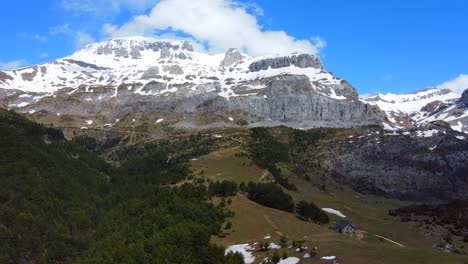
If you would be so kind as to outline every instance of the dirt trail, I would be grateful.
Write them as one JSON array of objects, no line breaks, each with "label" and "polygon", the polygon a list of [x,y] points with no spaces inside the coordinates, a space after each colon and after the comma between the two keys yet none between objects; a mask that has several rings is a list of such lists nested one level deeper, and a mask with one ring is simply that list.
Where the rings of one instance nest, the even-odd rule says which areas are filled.
[{"label": "dirt trail", "polygon": [[272,226],[275,230],[279,230],[275,223],[274,223],[268,215],[264,214],[264,217],[270,226]]},{"label": "dirt trail", "polygon": [[[379,238],[383,239],[393,244],[397,245],[401,247],[405,247],[406,246],[402,244],[392,240],[383,236],[377,235],[378,234],[374,234],[372,235],[374,235]],[[361,230],[361,232],[368,234],[372,234],[373,233]]]}]

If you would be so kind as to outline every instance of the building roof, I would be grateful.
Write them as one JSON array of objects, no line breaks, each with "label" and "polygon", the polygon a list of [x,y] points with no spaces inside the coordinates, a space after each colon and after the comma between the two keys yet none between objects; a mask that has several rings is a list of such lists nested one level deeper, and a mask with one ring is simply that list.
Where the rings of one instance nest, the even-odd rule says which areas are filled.
[{"label": "building roof", "polygon": [[342,219],[341,221],[337,223],[336,228],[336,229],[340,231],[344,229],[345,227],[349,225],[350,226],[354,229],[356,230],[356,227],[352,224],[346,219]]}]

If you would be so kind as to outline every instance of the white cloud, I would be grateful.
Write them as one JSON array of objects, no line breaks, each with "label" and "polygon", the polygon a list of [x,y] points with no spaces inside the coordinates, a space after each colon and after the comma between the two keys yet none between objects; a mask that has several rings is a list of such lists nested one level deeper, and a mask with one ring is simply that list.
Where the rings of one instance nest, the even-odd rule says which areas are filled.
[{"label": "white cloud", "polygon": [[75,44],[76,48],[80,48],[88,44],[95,42],[95,39],[90,35],[83,31],[78,30],[76,31],[70,28],[69,24],[65,24],[63,25],[57,26],[53,28],[50,30],[50,34],[54,35],[61,34],[68,36],[72,38]]},{"label": "white cloud", "polygon": [[60,4],[64,10],[72,12],[76,14],[91,14],[103,18],[116,15],[116,14],[120,13],[122,9],[126,9],[133,13],[142,12],[156,4],[159,0],[61,0]]},{"label": "white cloud", "polygon": [[468,74],[460,74],[457,78],[453,79],[442,84],[436,87],[438,88],[449,89],[457,93],[462,94],[464,90],[468,89]]},{"label": "white cloud", "polygon": [[74,36],[75,40],[75,45],[78,47],[82,47],[88,44],[95,42],[95,39],[90,35],[86,33],[81,31],[77,31]]},{"label": "white cloud", "polygon": [[4,62],[0,62],[0,70],[11,70],[19,68],[25,65],[26,63],[26,61],[24,60],[13,60],[15,61]]},{"label": "white cloud", "polygon": [[251,55],[255,56],[296,52],[302,52],[316,54],[325,46],[325,42],[319,38],[312,38],[305,40],[298,40],[283,31],[275,31],[263,30],[256,17],[262,13],[261,9],[257,8],[251,13],[251,7],[233,0],[162,0],[157,3],[149,14],[136,16],[126,23],[120,26],[107,24],[103,28],[103,32],[109,37],[122,37],[140,35],[150,36],[162,31],[181,32],[189,35],[201,43],[206,44],[210,53],[224,52],[231,47],[238,48]]},{"label": "white cloud", "polygon": [[38,55],[42,58],[46,58],[50,56],[49,55],[47,52],[43,52]]}]

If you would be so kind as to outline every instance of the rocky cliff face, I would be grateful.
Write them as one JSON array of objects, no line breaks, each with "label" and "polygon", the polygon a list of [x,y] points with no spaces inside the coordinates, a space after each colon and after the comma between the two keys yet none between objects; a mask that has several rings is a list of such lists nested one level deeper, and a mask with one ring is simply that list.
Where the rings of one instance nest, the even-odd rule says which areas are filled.
[{"label": "rocky cliff face", "polygon": [[382,195],[394,198],[416,200],[435,200],[468,199],[468,143],[467,137],[462,134],[454,132],[448,128],[433,125],[424,129],[409,131],[403,133],[383,134],[379,132],[372,132],[366,135],[347,138],[328,143],[320,148],[321,165],[331,172],[337,182],[347,185],[356,190],[364,193]]},{"label": "rocky cliff face", "polygon": [[52,114],[104,119],[106,123],[133,114],[153,114],[172,119],[173,125],[186,126],[197,126],[192,116],[215,117],[230,125],[241,119],[251,125],[285,125],[295,127],[334,126],[345,127],[380,123],[379,118],[371,107],[359,101],[357,92],[350,84],[326,71],[318,58],[310,54],[297,54],[264,58],[252,58],[233,48],[224,54],[212,55],[195,52],[190,44],[184,41],[158,41],[140,38],[120,39],[89,45],[69,57],[51,62],[0,74],[1,103],[18,111],[32,114],[43,111]]},{"label": "rocky cliff face", "polygon": [[466,106],[464,107],[468,107],[468,89],[466,89],[463,93],[462,95],[461,102],[462,103]]},{"label": "rocky cliff face", "polygon": [[14,79],[13,78],[4,72],[2,71],[0,71],[0,83],[6,83],[6,81],[10,80]]},{"label": "rocky cliff face", "polygon": [[309,54],[301,54],[296,56],[296,55],[281,57],[264,59],[251,63],[249,67],[250,71],[255,72],[263,70],[267,70],[270,68],[276,69],[279,68],[283,68],[293,66],[301,68],[308,68],[323,69],[323,66],[319,59]]}]

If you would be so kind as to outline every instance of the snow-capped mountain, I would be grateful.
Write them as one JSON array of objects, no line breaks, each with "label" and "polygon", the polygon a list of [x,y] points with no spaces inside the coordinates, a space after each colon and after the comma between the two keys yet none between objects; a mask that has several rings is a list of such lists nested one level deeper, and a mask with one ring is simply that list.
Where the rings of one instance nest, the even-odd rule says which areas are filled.
[{"label": "snow-capped mountain", "polygon": [[[311,54],[290,54],[282,56],[261,57],[253,58],[246,55],[235,49],[231,49],[226,53],[212,55],[194,51],[192,45],[187,41],[155,40],[138,37],[133,38],[113,39],[109,41],[88,45],[70,56],[52,62],[3,73],[5,77],[0,80],[0,88],[9,88],[35,92],[54,92],[65,87],[70,88],[77,88],[83,85],[90,86],[118,86],[122,84],[132,84],[137,82],[143,85],[155,80],[162,80],[169,85],[179,85],[188,82],[199,85],[210,83],[214,80],[219,80],[224,89],[219,95],[227,98],[231,96],[239,96],[231,88],[239,83],[284,74],[304,75],[308,76],[312,83],[319,81],[323,84],[333,86],[334,89],[324,89],[320,86],[313,86],[318,92],[335,99],[342,100],[347,99],[337,90],[342,80],[323,70],[321,62]],[[250,87],[256,89],[262,87]]]},{"label": "snow-capped mountain", "polygon": [[406,94],[379,94],[375,96],[361,98],[362,102],[377,106],[384,111],[389,122],[396,128],[406,128],[424,125],[438,120],[447,122],[453,129],[462,132],[468,132],[468,104],[462,102],[461,95],[448,89],[430,88]]},{"label": "snow-capped mountain", "polygon": [[349,126],[379,123],[373,108],[359,101],[357,91],[344,80],[326,71],[318,58],[310,54],[294,54],[251,57],[233,48],[224,53],[214,55],[195,51],[188,41],[160,40],[136,37],[111,40],[86,46],[70,56],[47,63],[10,71],[0,72],[0,101],[5,106],[21,112],[35,113],[41,111],[50,114],[90,117],[97,116],[109,120],[136,113],[154,114],[167,117],[171,116],[175,123],[187,125],[187,118],[194,122],[194,116],[209,114],[218,118],[210,122],[229,122],[233,119],[243,119],[255,125],[269,125],[282,124],[304,127],[328,125],[337,126]]}]

